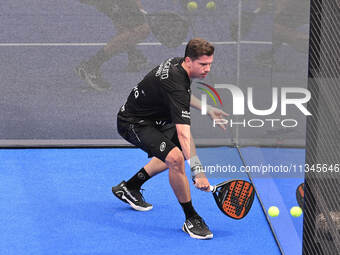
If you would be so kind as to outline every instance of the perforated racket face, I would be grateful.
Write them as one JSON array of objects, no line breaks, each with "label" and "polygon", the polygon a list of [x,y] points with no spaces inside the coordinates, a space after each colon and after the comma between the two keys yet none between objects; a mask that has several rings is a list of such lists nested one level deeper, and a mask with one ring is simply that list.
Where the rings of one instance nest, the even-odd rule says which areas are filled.
[{"label": "perforated racket face", "polygon": [[304,202],[304,183],[302,183],[297,187],[296,192],[296,199],[300,208],[303,208]]},{"label": "perforated racket face", "polygon": [[219,185],[216,190],[213,194],[216,201],[220,210],[225,214],[230,217],[234,219],[241,219],[247,215],[252,205],[254,198],[255,193],[254,188],[252,184],[246,181],[242,180],[235,180]]}]

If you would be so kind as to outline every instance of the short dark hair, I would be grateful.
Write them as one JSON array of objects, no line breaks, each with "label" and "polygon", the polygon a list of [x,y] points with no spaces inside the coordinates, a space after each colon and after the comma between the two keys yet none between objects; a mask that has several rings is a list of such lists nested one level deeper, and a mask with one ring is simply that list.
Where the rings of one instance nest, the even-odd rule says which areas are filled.
[{"label": "short dark hair", "polygon": [[185,52],[185,56],[183,57],[188,57],[192,59],[193,60],[195,60],[199,58],[204,55],[210,56],[214,54],[214,47],[212,44],[205,40],[201,38],[194,38],[190,40],[186,46]]}]

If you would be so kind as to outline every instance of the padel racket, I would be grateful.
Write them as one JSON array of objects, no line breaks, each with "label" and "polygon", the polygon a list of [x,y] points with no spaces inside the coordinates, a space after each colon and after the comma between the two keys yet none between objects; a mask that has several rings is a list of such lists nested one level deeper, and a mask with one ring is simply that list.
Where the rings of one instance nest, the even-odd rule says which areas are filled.
[{"label": "padel racket", "polygon": [[226,215],[234,219],[241,219],[245,217],[248,213],[252,206],[254,199],[255,191],[253,186],[250,182],[242,180],[232,180],[230,181],[226,181],[215,186],[210,186],[210,190],[213,194],[213,196],[219,209]]},{"label": "padel racket", "polygon": [[303,210],[304,202],[304,183],[302,183],[297,187],[296,192],[296,199],[300,208]]}]

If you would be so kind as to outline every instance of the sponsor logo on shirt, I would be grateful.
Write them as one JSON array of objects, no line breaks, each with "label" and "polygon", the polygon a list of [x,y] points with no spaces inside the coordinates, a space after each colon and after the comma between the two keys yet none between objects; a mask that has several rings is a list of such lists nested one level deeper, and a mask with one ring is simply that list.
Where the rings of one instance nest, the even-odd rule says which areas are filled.
[{"label": "sponsor logo on shirt", "polygon": [[171,64],[171,62],[173,58],[171,58],[167,60],[159,65],[159,67],[155,75],[156,77],[160,76],[160,79],[165,80],[163,79],[167,79],[169,76],[169,71]]},{"label": "sponsor logo on shirt", "polygon": [[190,118],[190,112],[188,111],[183,111],[182,109],[182,117],[185,118],[191,119]]}]

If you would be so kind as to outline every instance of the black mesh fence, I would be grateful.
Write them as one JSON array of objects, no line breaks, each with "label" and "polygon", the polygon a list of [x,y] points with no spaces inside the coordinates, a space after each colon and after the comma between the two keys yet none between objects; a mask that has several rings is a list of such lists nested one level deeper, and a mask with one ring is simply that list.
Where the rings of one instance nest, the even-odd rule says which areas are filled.
[{"label": "black mesh fence", "polygon": [[304,222],[303,243],[303,254],[340,254],[340,188],[339,168],[340,156],[340,122],[339,118],[340,112],[340,104],[339,100],[340,94],[339,82],[340,72],[340,14],[339,1],[333,0],[327,1],[311,0],[309,66],[309,77],[308,88],[311,92],[312,98],[308,105],[309,111],[313,114],[307,120],[306,157]]}]

